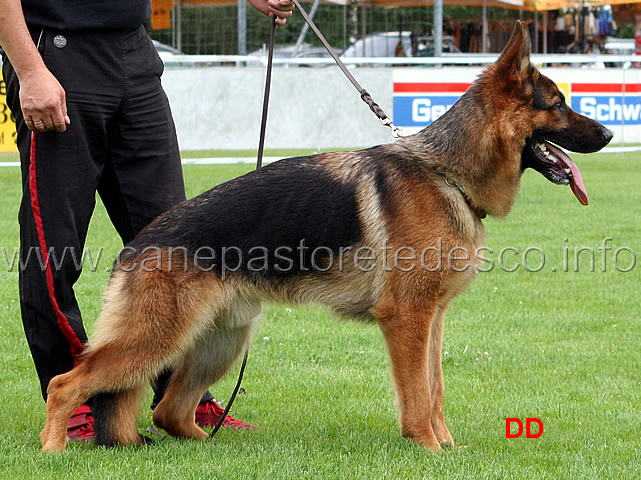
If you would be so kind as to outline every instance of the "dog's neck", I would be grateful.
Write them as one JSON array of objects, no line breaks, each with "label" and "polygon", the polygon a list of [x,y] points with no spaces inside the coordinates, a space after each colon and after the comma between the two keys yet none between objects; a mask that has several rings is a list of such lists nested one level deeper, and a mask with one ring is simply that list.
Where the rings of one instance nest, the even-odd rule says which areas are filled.
[{"label": "dog's neck", "polygon": [[485,219],[487,216],[487,212],[482,208],[474,204],[470,196],[466,192],[463,186],[456,182],[450,179],[446,175],[445,182],[448,186],[453,187],[458,189],[469,208],[474,212],[479,219]]},{"label": "dog's neck", "polygon": [[[521,174],[520,156],[523,146],[515,142],[505,142],[506,132],[502,131],[500,124],[479,125],[477,120],[484,117],[484,99],[479,85],[475,84],[446,113],[420,132],[404,138],[403,142],[410,143],[410,150],[423,153],[419,155],[414,154],[424,165],[461,186],[460,190],[470,208],[481,218],[485,215],[503,217],[508,213],[515,200]],[[511,157],[515,161],[505,162],[500,167],[502,171],[499,176],[496,171],[497,163],[494,157],[498,151],[503,157]],[[509,152],[505,147],[506,143],[513,146]]]},{"label": "dog's neck", "polygon": [[[452,164],[439,161],[441,157],[452,158],[451,152],[436,152],[431,148],[435,145],[430,142],[422,155],[415,158],[431,171],[443,177],[446,184],[450,187],[456,188],[460,193],[470,209],[479,219],[483,219],[487,217],[488,213],[485,209],[473,200],[473,196],[469,193],[474,191],[472,183],[466,174],[459,169],[456,164]],[[407,150],[413,154],[420,148],[425,148],[424,143],[418,147],[415,143],[414,147]],[[406,137],[405,141],[409,142],[413,142],[412,138]]]}]

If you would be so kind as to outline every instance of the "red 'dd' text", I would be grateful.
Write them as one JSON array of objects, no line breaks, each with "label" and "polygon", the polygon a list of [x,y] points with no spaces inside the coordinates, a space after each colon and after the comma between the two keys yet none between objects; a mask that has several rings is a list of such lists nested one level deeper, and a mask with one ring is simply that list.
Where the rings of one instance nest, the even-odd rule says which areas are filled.
[{"label": "red 'dd' text", "polygon": [[[525,433],[526,438],[538,438],[542,435],[544,430],[543,426],[543,422],[537,418],[526,418],[525,423]],[[520,419],[516,418],[506,418],[506,438],[517,438],[523,435],[524,429],[524,424]],[[531,428],[533,423],[539,425],[537,430],[534,434]],[[517,432],[513,433],[511,428],[512,424],[517,424],[518,428]]]}]

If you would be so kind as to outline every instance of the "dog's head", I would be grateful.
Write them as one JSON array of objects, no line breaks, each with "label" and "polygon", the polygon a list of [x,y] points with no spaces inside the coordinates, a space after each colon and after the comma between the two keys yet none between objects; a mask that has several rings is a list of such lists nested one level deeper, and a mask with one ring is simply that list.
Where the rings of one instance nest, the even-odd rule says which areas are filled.
[{"label": "dog's head", "polygon": [[530,62],[531,40],[525,23],[517,21],[510,40],[494,66],[494,80],[500,82],[504,91],[517,96],[512,105],[527,109],[528,121],[519,126],[526,142],[521,155],[521,169],[532,168],[538,171],[553,183],[570,186],[580,203],[587,206],[588,200],[578,167],[560,147],[579,153],[591,153],[599,150],[609,143],[612,137],[610,130],[597,122],[574,111],[567,105],[564,95],[554,82],[538,71]]}]

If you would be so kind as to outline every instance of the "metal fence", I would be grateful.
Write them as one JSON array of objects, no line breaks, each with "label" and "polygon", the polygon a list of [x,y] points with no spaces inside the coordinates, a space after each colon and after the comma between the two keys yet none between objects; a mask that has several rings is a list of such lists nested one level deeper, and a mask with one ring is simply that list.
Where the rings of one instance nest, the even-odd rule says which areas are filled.
[{"label": "metal fence", "polygon": [[[183,6],[179,11],[175,7],[171,14],[171,27],[164,30],[153,30],[149,23],[149,30],[152,37],[162,43],[178,49],[187,54],[235,55],[255,52],[263,47],[269,36],[270,21],[262,14],[250,7],[246,8],[247,25],[246,45],[239,45],[238,6]],[[372,7],[356,3],[346,5],[321,4],[313,19],[335,49],[342,52],[358,41],[381,32],[390,32],[392,48],[396,48],[402,41],[402,35],[411,36],[412,56],[430,56],[432,47],[433,7],[392,8]],[[481,29],[482,7],[444,6],[444,19],[445,51],[481,52]],[[503,8],[488,8],[489,52],[499,52],[507,41],[515,20],[521,18],[528,21],[533,19],[533,13]],[[295,14],[284,26],[277,29],[276,44],[283,50],[296,44],[304,24],[303,16]],[[303,56],[314,56],[320,43],[311,33],[304,40]],[[403,51],[397,50],[397,54],[410,55],[407,46]]]}]

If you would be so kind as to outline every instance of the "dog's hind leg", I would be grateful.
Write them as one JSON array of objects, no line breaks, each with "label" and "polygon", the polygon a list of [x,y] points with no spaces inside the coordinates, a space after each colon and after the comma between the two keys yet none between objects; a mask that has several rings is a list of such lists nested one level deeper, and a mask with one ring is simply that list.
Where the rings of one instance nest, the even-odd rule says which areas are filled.
[{"label": "dog's hind leg", "polygon": [[196,340],[203,312],[212,310],[212,306],[201,301],[212,288],[211,282],[198,276],[185,274],[181,277],[171,272],[137,270],[127,274],[121,271],[115,273],[106,294],[105,307],[96,324],[96,330],[81,362],[71,371],[53,378],[48,388],[47,420],[41,436],[44,451],[65,449],[67,424],[74,410],[94,395],[105,392],[117,392],[111,414],[104,418],[109,424],[100,438],[104,444],[137,444],[141,442],[140,437],[134,434],[136,409],[142,387],[155,377],[185,350],[189,350]]},{"label": "dog's hind leg", "polygon": [[432,404],[429,373],[429,357],[428,348],[434,311],[392,304],[380,308],[377,317],[386,341],[391,361],[393,376],[395,381],[402,434],[415,442],[435,450],[440,450],[440,445],[432,427]]},{"label": "dog's hind leg", "polygon": [[433,429],[436,436],[441,445],[445,445],[454,446],[454,441],[446,425],[444,417],[444,386],[442,370],[442,350],[443,324],[446,307],[441,307],[438,310],[432,322],[429,344],[429,372],[432,401],[432,416],[431,420]]},{"label": "dog's hind leg", "polygon": [[46,424],[41,434],[42,451],[64,451],[66,444],[67,424],[75,409],[95,395],[105,392],[114,392],[98,398],[97,412],[100,423],[96,425],[101,444],[141,444],[141,438],[135,430],[135,418],[138,411],[141,393],[150,375],[145,371],[148,366],[136,355],[125,355],[122,349],[106,346],[88,353],[81,363],[69,372],[55,377],[51,380],[48,389]]},{"label": "dog's hind leg", "polygon": [[199,439],[209,435],[195,423],[195,410],[204,391],[228,372],[243,351],[249,340],[255,318],[260,311],[260,306],[256,303],[253,308],[244,312],[247,316],[240,322],[236,311],[231,320],[229,315],[224,318],[218,318],[214,327],[209,331],[204,333],[191,350],[186,354],[178,365],[173,365],[174,372],[162,400],[155,409],[153,416],[154,424],[163,429],[172,436]]},{"label": "dog's hind leg", "polygon": [[[41,433],[42,451],[64,451],[66,447],[67,437],[67,426],[68,422],[76,408],[89,399],[92,394],[85,389],[70,387],[68,385],[74,385],[73,379],[77,374],[77,368],[69,372],[55,377],[50,382],[48,387],[47,410],[47,418],[45,426]],[[58,392],[64,392],[62,395]]]}]

